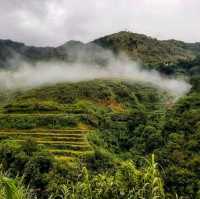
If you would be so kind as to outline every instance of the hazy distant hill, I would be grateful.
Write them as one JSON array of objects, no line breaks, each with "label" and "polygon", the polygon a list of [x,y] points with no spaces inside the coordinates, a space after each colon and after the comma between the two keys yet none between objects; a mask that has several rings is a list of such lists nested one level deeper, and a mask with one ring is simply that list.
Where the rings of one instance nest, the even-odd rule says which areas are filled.
[{"label": "hazy distant hill", "polygon": [[146,63],[158,63],[171,62],[173,63],[179,60],[193,59],[196,55],[200,53],[200,43],[185,43],[181,41],[171,40],[162,41],[143,35],[124,31],[103,37],[94,41],[93,42],[102,47],[110,49],[117,53],[122,51],[127,53],[132,59],[139,59]]},{"label": "hazy distant hill", "polygon": [[[121,52],[125,52],[131,59],[136,60],[140,60],[146,64],[163,63],[174,63],[180,60],[190,60],[194,58],[200,54],[200,43],[187,43],[180,41],[172,40],[162,41],[149,37],[145,35],[122,31],[122,32],[117,33],[100,38],[86,44],[78,41],[70,41],[58,47],[42,47],[26,46],[25,44],[8,40],[0,40],[0,68],[8,67],[13,65],[21,57],[25,60],[31,61],[54,60],[75,61],[79,59],[89,62],[97,62],[101,64],[105,62],[109,55],[105,53],[104,49],[110,49],[115,55]],[[10,58],[15,58],[13,64],[13,60]]]}]

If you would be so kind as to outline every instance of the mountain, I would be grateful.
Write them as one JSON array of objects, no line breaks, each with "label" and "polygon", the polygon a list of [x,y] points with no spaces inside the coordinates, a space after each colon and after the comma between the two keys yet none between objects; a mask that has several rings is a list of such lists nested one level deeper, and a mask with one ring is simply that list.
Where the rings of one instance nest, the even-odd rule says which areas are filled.
[{"label": "mountain", "polygon": [[89,62],[94,62],[100,64],[104,64],[107,58],[107,54],[105,57],[105,50],[109,50],[116,55],[122,52],[127,54],[131,60],[139,60],[145,64],[151,65],[152,64],[175,63],[181,60],[191,60],[200,54],[200,43],[187,43],[180,41],[172,40],[162,41],[149,37],[145,35],[122,31],[117,33],[106,36],[95,40],[85,44],[81,42],[77,41],[69,41],[62,45],[57,47],[40,47],[28,46],[23,43],[16,42],[9,40],[0,40],[0,68],[12,66],[18,63],[17,60],[20,61],[21,58],[26,61],[36,62],[37,61],[59,60],[71,62],[79,60]]},{"label": "mountain", "polygon": [[121,52],[125,52],[130,58],[135,59],[139,59],[143,62],[148,64],[155,63],[176,62],[179,60],[186,60],[195,58],[200,52],[200,43],[186,43],[181,41],[171,40],[162,41],[149,37],[145,35],[128,32],[124,31],[117,33],[103,37],[92,42],[104,48],[109,49],[117,53]]},{"label": "mountain", "polygon": [[[185,75],[192,86],[191,90],[186,94],[178,99],[173,97],[170,93],[141,81],[135,82],[113,79],[97,79],[75,82],[65,82],[23,89],[12,90],[0,89],[0,185],[0,197],[7,192],[4,187],[8,187],[12,194],[18,193],[17,182],[31,188],[34,199],[36,194],[38,199],[57,198],[94,198],[98,199],[117,198],[142,198],[151,199],[155,198],[166,199],[182,198],[187,199],[200,199],[200,193],[200,105],[200,43],[188,43],[174,40],[162,41],[143,35],[127,32],[121,32],[106,36],[85,44],[78,41],[69,41],[58,47],[35,47],[8,40],[0,40],[0,68],[7,68],[16,66],[23,60],[34,63],[38,61],[61,61],[70,62],[79,61],[106,65],[110,56],[116,56],[122,52],[128,55],[130,59],[143,61],[144,67],[155,68],[166,75]],[[21,191],[28,189],[22,186]],[[14,182],[9,178],[16,178]],[[3,176],[5,170],[7,175]]]},{"label": "mountain", "polygon": [[[167,93],[142,83],[132,83],[116,80],[94,80],[74,83],[65,83],[18,91],[6,96],[7,92],[1,93],[4,100],[0,100],[0,160],[5,170],[9,170],[13,176],[19,175],[24,177],[26,185],[30,186],[38,195],[39,199],[47,198],[46,194],[50,195],[55,194],[61,189],[63,184],[70,185],[78,181],[78,187],[82,181],[80,170],[87,168],[91,177],[86,179],[95,179],[95,183],[89,181],[94,188],[95,192],[107,190],[108,185],[113,184],[114,174],[122,177],[120,187],[116,188],[115,183],[106,195],[93,198],[118,198],[118,190],[124,190],[122,198],[129,198],[131,192],[136,199],[132,189],[135,185],[137,191],[146,187],[146,178],[150,179],[150,184],[145,191],[147,196],[154,191],[155,182],[161,177],[164,184],[165,193],[168,198],[175,198],[175,193],[184,198],[191,198],[198,199],[200,180],[199,168],[200,160],[199,152],[200,148],[200,107],[199,82],[188,95],[182,98],[175,103]],[[146,175],[142,172],[137,172],[136,168],[144,171],[144,164],[151,164],[151,162],[143,160],[148,158],[154,153],[162,174],[155,174],[154,170],[149,170],[150,174]],[[105,188],[96,183],[96,179],[104,183]],[[140,178],[145,185],[137,182]],[[130,163],[125,167],[121,168],[125,163]],[[149,187],[154,187],[149,192]],[[150,199],[155,197],[144,197]],[[167,197],[159,197],[163,199]]]}]

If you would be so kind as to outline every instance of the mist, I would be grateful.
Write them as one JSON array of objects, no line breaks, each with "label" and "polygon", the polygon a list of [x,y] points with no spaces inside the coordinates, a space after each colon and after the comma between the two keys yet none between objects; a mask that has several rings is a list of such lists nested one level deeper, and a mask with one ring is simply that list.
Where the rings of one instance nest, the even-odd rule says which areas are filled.
[{"label": "mist", "polygon": [[144,69],[136,62],[131,61],[124,56],[116,58],[112,58],[106,66],[100,66],[96,64],[89,64],[83,63],[78,61],[74,63],[58,62],[39,62],[33,65],[29,63],[21,61],[20,66],[12,70],[4,70],[0,71],[0,88],[9,89],[14,89],[23,88],[23,89],[64,82],[76,82],[97,79],[118,79],[127,81],[132,82],[142,82],[150,84],[155,87],[163,90],[168,92],[173,95],[177,98],[185,94],[190,90],[191,86],[190,84],[183,80],[174,78],[169,78],[162,75],[158,72],[154,70],[148,70]]}]

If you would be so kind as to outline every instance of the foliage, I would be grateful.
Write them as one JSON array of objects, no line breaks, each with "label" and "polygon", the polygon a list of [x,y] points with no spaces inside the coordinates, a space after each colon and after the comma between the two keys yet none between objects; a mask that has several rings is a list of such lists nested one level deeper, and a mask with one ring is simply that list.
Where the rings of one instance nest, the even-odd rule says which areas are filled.
[{"label": "foliage", "polygon": [[[23,176],[23,182],[33,188],[39,198],[46,198],[53,194],[61,194],[60,197],[75,198],[156,198],[157,194],[163,199],[165,194],[166,198],[173,198],[176,194],[184,198],[199,198],[199,168],[200,160],[199,156],[200,124],[198,77],[192,76],[191,81],[194,86],[189,94],[174,103],[171,96],[151,86],[138,83],[133,84],[116,80],[96,80],[76,83],[60,84],[15,93],[8,103],[1,106],[0,126],[2,133],[0,147],[0,159],[4,170],[9,170],[10,177]],[[43,147],[37,145],[32,139],[22,144],[14,141],[5,141],[11,131],[29,133],[40,140],[42,132],[49,138]],[[76,133],[71,131],[81,128],[89,132],[87,137],[91,151],[80,152],[75,150],[84,146],[77,146],[75,140],[81,140],[82,144],[86,143],[80,132]],[[55,160],[47,151],[52,139],[61,140],[53,147],[55,157],[63,155],[59,160]],[[147,164],[145,159],[149,157],[153,152],[158,162],[163,168],[164,172],[158,173],[163,170],[152,160]],[[73,143],[73,151],[65,144],[64,139]],[[13,136],[13,139],[21,139],[23,136]],[[73,154],[76,160],[68,161]],[[33,134],[39,130],[38,136]],[[63,138],[64,133],[69,135]],[[169,101],[172,106],[167,106]],[[82,172],[83,167],[87,168]]]},{"label": "foliage", "polygon": [[15,179],[9,178],[8,174],[3,172],[4,171],[0,170],[0,199],[29,199],[33,198],[33,193],[27,188],[23,185],[22,179],[20,179],[16,177]]},{"label": "foliage", "polygon": [[152,155],[152,159],[148,163],[144,169],[140,171],[135,167],[133,163],[129,161],[123,162],[117,170],[113,175],[106,173],[100,174],[93,176],[89,174],[87,169],[83,167],[82,173],[80,179],[76,183],[72,183],[68,182],[67,184],[61,186],[61,193],[59,194],[59,198],[79,199],[94,198],[92,199],[109,198],[133,198],[137,199],[142,198],[150,199],[161,198],[161,199],[165,198],[165,195],[163,187],[163,183],[159,173],[157,169],[157,165],[154,160],[154,155]]}]

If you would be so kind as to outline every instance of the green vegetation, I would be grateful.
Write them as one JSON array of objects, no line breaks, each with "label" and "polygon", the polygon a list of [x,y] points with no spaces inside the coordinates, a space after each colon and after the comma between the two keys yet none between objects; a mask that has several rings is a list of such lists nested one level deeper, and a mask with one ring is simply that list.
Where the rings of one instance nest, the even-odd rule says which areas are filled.
[{"label": "green vegetation", "polygon": [[[62,198],[76,199],[80,198],[83,199],[94,198],[98,199],[103,198],[134,198],[138,199],[143,198],[151,199],[156,198],[165,198],[165,194],[163,186],[163,182],[160,176],[158,169],[157,164],[154,159],[154,155],[152,155],[152,159],[146,163],[146,165],[143,170],[137,170],[132,161],[128,161],[121,163],[117,170],[112,174],[104,173],[96,175],[92,175],[88,173],[88,171],[84,166],[78,177],[78,181],[74,182],[68,181],[64,184],[57,186],[55,193],[50,196],[51,199]],[[1,187],[0,191],[2,199],[28,199],[35,198],[34,193],[27,188],[24,187],[23,182],[27,177],[26,169],[25,171],[24,178],[20,180],[21,179],[13,179],[8,177],[8,174],[4,173],[1,170],[0,177],[0,183]],[[39,158],[44,161],[44,156]],[[45,166],[40,164],[43,168]]]},{"label": "green vegetation", "polygon": [[[159,186],[161,189],[155,188],[155,194],[159,194],[159,198],[173,198],[177,195],[186,198],[198,198],[200,181],[199,170],[199,140],[200,102],[198,84],[193,84],[194,86],[190,93],[176,102],[173,102],[173,96],[154,88],[150,85],[146,85],[139,83],[131,83],[113,80],[94,80],[86,82],[61,84],[12,93],[9,98],[9,102],[2,104],[0,119],[0,157],[3,171],[9,171],[10,178],[22,177],[23,183],[31,188],[38,198],[46,198],[58,194],[62,198],[141,198],[141,193],[144,198],[156,198],[152,186]],[[145,160],[150,158],[153,153],[160,167],[155,163],[147,165]],[[156,173],[151,171],[152,165],[156,164]],[[154,180],[149,176],[148,171],[156,176]],[[83,167],[88,169],[82,172]],[[195,82],[192,77],[191,82]]]},{"label": "green vegetation", "polygon": [[98,45],[103,47],[103,48],[112,50],[116,54],[120,54],[118,53],[125,52],[132,60],[142,60],[143,63],[151,65],[154,67],[157,63],[162,65],[171,63],[176,64],[180,60],[184,61],[185,60],[190,61],[196,57],[199,53],[200,46],[199,43],[185,43],[180,41],[172,40],[161,41],[154,38],[148,37],[148,36],[130,32],[122,31],[121,32],[112,34],[98,39],[92,42]]},{"label": "green vegetation", "polygon": [[[60,61],[75,62],[81,58],[81,61],[88,63],[94,63],[104,65],[109,61],[105,54],[105,49],[110,50],[116,55],[122,52],[126,53],[132,60],[141,60],[145,64],[152,65],[153,67],[158,64],[164,65],[167,64],[175,64],[180,61],[190,61],[197,57],[196,56],[200,55],[200,43],[187,43],[180,41],[175,40],[171,40],[161,41],[151,37],[145,35],[133,33],[125,31],[121,31],[95,40],[91,42],[85,44],[78,41],[70,41],[60,46],[56,47],[40,47],[26,46],[25,44],[11,41],[9,40],[0,40],[0,69],[4,68],[9,69],[13,67],[13,62],[10,62],[10,59],[14,57],[15,61],[14,65],[19,66],[21,63],[19,57],[23,57],[24,60],[34,64],[35,62],[48,61]],[[18,54],[18,58],[14,56]]]},{"label": "green vegetation", "polygon": [[[192,85],[191,92],[176,101],[170,94],[143,83],[139,82],[132,83],[118,80],[96,80],[73,83],[65,83],[26,90],[10,91],[0,90],[0,162],[1,166],[0,179],[0,199],[29,199],[33,198],[44,199],[50,198],[57,199],[76,199],[123,198],[146,199],[165,198],[200,199],[200,77],[200,60],[198,56],[199,44],[188,44],[176,41],[160,41],[144,36],[123,32],[106,37],[92,42],[113,50],[117,55],[122,49],[133,59],[137,56],[145,62],[145,67],[156,69],[168,76],[186,76]],[[61,51],[64,46],[60,46]],[[48,61],[48,51],[46,57]]]},{"label": "green vegetation", "polygon": [[[106,198],[110,197],[119,198],[140,197],[136,194],[147,194],[150,199],[155,197],[150,195],[149,182],[145,181],[147,169],[144,157],[148,158],[153,153],[164,171],[159,174],[159,186],[164,187],[166,197],[173,199],[177,193],[180,197],[199,198],[199,191],[200,179],[198,166],[200,162],[199,153],[199,125],[200,117],[199,103],[200,99],[198,89],[194,88],[189,95],[173,104],[171,96],[148,85],[137,83],[133,84],[114,80],[94,80],[94,81],[66,84],[61,84],[14,93],[14,97],[10,96],[9,103],[2,105],[0,124],[1,128],[0,135],[1,142],[0,147],[0,157],[4,171],[8,169],[11,176],[23,176],[24,183],[32,188],[39,198],[44,198],[53,194],[60,194],[65,193],[62,197],[87,198]],[[88,169],[89,174],[83,174],[80,180],[79,176],[83,167]],[[127,167],[124,172],[129,172],[129,168],[134,172],[121,174],[123,165]],[[122,180],[127,175],[132,177],[132,181]],[[126,162],[132,160],[136,166]],[[137,183],[131,185],[128,183]]]},{"label": "green vegetation", "polygon": [[1,184],[0,193],[0,199],[31,199],[32,197],[32,195],[30,191],[26,188],[25,188],[23,184],[17,181],[21,179],[11,179],[6,176],[6,174],[2,173],[0,175],[0,186]]}]

